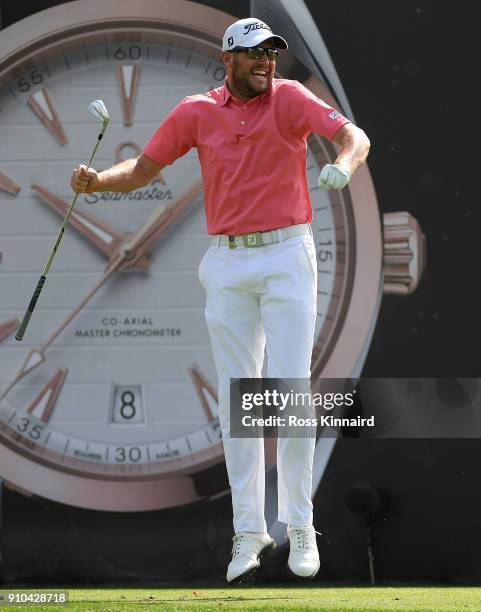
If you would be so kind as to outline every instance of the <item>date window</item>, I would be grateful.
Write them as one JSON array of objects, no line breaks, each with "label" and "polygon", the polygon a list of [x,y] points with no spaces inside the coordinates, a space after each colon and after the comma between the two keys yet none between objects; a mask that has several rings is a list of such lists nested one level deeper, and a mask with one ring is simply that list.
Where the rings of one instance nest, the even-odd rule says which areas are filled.
[{"label": "date window", "polygon": [[145,423],[144,406],[142,388],[140,385],[131,385],[127,386],[121,385],[114,385],[112,393],[112,399],[110,415],[110,422],[119,424],[140,423]]}]

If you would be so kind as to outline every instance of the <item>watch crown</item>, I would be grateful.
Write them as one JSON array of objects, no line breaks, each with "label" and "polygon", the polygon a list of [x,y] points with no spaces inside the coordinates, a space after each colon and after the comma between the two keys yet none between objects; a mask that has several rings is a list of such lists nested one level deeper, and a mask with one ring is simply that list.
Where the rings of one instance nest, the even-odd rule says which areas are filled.
[{"label": "watch crown", "polygon": [[409,212],[395,212],[383,214],[383,254],[384,294],[403,295],[408,295],[416,289],[426,265],[426,240],[416,219]]}]

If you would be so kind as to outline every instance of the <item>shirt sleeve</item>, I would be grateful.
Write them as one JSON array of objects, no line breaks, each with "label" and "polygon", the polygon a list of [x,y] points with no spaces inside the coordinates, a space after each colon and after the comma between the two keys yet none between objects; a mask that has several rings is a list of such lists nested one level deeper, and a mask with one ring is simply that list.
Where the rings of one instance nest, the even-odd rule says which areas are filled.
[{"label": "shirt sleeve", "polygon": [[190,105],[191,103],[188,98],[184,98],[168,115],[154,134],[144,149],[143,153],[154,161],[163,166],[172,164],[177,159],[186,154],[193,147],[197,145],[194,136],[194,115],[191,111]]},{"label": "shirt sleeve", "polygon": [[326,138],[331,140],[338,130],[350,121],[335,109],[314,94],[299,82],[293,81],[290,90],[290,110],[293,127],[294,132],[306,136],[313,132],[317,133]]}]

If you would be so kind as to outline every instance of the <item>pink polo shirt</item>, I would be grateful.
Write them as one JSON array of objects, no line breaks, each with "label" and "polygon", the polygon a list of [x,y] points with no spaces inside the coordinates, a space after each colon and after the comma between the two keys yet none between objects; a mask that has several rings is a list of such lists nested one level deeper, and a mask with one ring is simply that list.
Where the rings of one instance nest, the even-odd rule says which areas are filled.
[{"label": "pink polo shirt", "polygon": [[244,103],[232,96],[226,82],[223,86],[201,94],[185,97],[168,115],[144,149],[144,154],[162,166],[170,164],[193,148],[197,147],[204,183],[204,199],[208,233],[233,235],[280,228],[312,221],[312,211],[306,175],[306,140],[312,131],[330,140],[348,120],[296,81],[284,79],[274,79],[267,92]]}]

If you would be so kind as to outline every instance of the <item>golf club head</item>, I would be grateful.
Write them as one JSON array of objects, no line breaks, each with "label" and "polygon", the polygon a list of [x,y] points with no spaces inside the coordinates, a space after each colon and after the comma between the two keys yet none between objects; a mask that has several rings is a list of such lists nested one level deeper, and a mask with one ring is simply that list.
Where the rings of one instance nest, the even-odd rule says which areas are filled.
[{"label": "golf club head", "polygon": [[102,100],[95,100],[89,104],[88,109],[96,118],[102,122],[104,130],[106,128],[109,122],[109,114],[105,105]]}]

